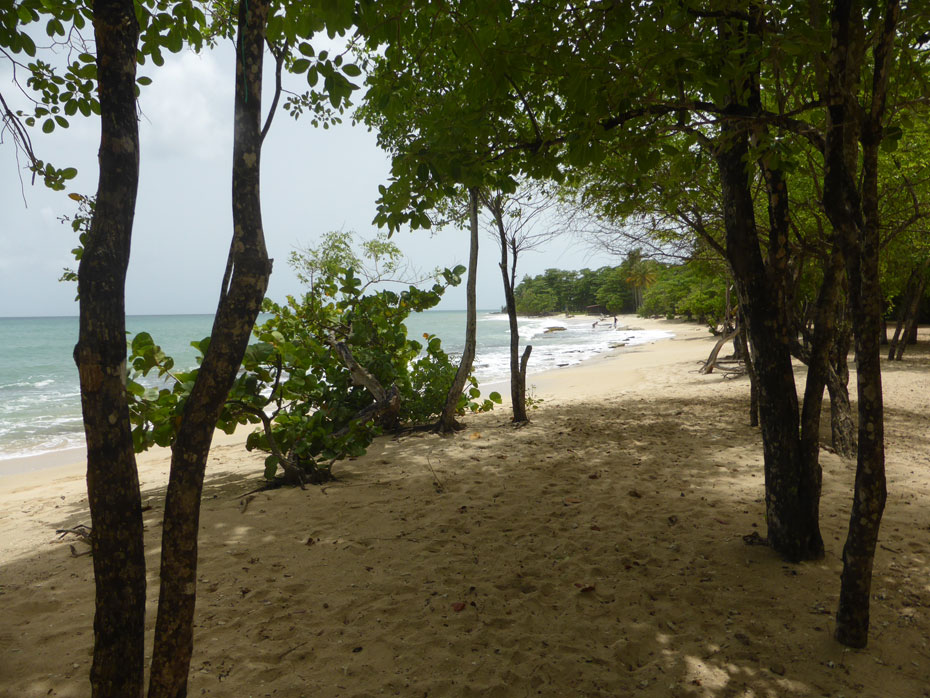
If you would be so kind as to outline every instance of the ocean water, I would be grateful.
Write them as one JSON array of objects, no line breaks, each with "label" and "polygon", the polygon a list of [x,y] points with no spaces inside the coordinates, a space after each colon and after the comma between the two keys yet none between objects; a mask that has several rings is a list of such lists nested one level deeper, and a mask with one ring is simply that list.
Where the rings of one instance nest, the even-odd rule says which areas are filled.
[{"label": "ocean water", "polygon": [[[82,446],[83,438],[78,377],[72,354],[78,331],[78,319],[74,317],[0,318],[0,460],[44,453]],[[542,318],[520,318],[521,347],[528,343],[534,346],[528,369],[529,374],[574,364],[610,349],[614,343],[641,344],[672,336],[668,332],[615,329],[609,321],[592,328],[593,318],[578,316],[569,319]],[[169,315],[165,316],[129,316],[126,329],[131,333],[147,330],[181,368],[194,367],[196,353],[189,343],[209,335],[213,315]],[[509,325],[505,314],[481,310],[478,316],[475,373],[480,383],[508,380],[509,372]],[[465,311],[428,311],[411,317],[407,321],[408,337],[420,339],[425,332],[439,336],[447,353],[459,353],[464,345]],[[560,331],[546,332],[551,327],[565,328]]]}]

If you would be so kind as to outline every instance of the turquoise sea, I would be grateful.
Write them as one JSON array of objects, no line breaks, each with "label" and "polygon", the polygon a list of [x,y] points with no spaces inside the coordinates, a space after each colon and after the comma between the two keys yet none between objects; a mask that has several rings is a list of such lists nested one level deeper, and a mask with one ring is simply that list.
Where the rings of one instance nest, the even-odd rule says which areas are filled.
[{"label": "turquoise sea", "polygon": [[[78,379],[72,355],[78,332],[78,319],[74,317],[43,317],[39,318],[0,318],[0,460],[52,452],[84,445]],[[594,318],[580,316],[567,319],[543,318],[520,318],[521,345],[530,342],[534,347],[528,370],[533,373],[577,363],[622,342],[633,344],[648,342],[669,335],[668,333],[614,329],[611,322],[603,322],[592,328]],[[213,315],[128,316],[126,329],[131,333],[147,330],[180,367],[195,366],[195,352],[188,344],[209,334]],[[478,334],[475,373],[481,383],[496,382],[508,379],[509,326],[505,315],[490,311],[480,311],[478,319]],[[460,352],[464,343],[465,311],[428,311],[407,319],[408,336],[418,339],[425,333],[437,334],[450,354]],[[549,327],[564,327],[564,331],[546,332]]]}]

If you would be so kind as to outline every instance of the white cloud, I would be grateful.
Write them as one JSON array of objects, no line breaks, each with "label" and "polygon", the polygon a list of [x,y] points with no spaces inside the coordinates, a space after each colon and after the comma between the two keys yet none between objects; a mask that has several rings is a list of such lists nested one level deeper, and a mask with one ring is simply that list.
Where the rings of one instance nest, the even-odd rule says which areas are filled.
[{"label": "white cloud", "polygon": [[150,86],[142,88],[140,133],[143,156],[193,158],[204,161],[228,159],[232,141],[232,96],[234,76],[231,68],[225,69],[218,50],[199,54],[185,52],[178,55],[166,56],[165,64],[158,69],[143,65],[139,71],[140,75],[152,74],[153,82]]}]

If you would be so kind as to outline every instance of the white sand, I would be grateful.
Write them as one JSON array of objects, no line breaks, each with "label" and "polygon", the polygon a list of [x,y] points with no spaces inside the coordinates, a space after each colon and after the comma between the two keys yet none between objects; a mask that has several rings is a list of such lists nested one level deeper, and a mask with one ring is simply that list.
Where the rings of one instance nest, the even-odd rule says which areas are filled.
[{"label": "white sand", "polygon": [[[216,444],[211,454],[201,525],[197,626],[189,696],[628,696],[927,696],[930,677],[930,540],[930,443],[926,426],[930,407],[930,352],[925,341],[885,371],[889,493],[873,584],[872,641],[865,651],[844,650],[831,636],[855,465],[823,450],[822,528],[828,551],[824,562],[788,566],[764,547],[746,546],[741,536],[764,529],[760,436],[748,423],[748,383],[696,372],[714,343],[705,329],[686,324],[623,318],[625,324],[676,331],[676,339],[618,351],[574,367],[529,377],[541,405],[526,428],[510,427],[506,409],[467,418],[468,430],[448,439],[429,435],[378,439],[366,456],[335,466],[339,481],[321,488],[279,490],[242,497],[261,482],[262,456],[245,452],[241,434]],[[59,541],[54,530],[89,522],[82,464],[0,478],[0,696],[88,696],[93,610],[92,564],[79,541]],[[164,451],[139,458],[144,497],[154,507],[145,514],[149,571],[149,630],[154,625],[159,535],[168,464]]]}]

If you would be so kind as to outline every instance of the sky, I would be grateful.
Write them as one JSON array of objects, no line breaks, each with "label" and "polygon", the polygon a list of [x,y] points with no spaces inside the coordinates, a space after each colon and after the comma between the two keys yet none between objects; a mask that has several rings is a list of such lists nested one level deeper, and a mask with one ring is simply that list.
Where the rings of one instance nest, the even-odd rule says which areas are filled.
[{"label": "sky", "polygon": [[[169,55],[161,69],[147,64],[139,70],[154,79],[140,97],[141,172],[126,289],[127,314],[214,313],[232,229],[231,202],[232,103],[234,66],[232,46],[223,45],[208,53]],[[262,150],[262,209],[268,253],[276,260],[267,295],[278,301],[303,289],[285,260],[293,249],[313,245],[328,230],[350,230],[365,238],[373,237],[378,184],[387,184],[390,158],[378,148],[375,135],[346,117],[342,125],[325,130],[279,110]],[[44,135],[35,128],[32,138],[37,157],[80,170],[64,192],[52,192],[39,182],[32,186],[22,158],[18,164],[10,137],[0,142],[0,317],[77,315],[74,284],[57,282],[63,267],[77,267],[70,253],[76,242],[75,233],[57,219],[77,211],[67,193],[93,194],[96,190],[99,120],[76,115],[68,128]],[[446,228],[439,232],[401,230],[392,237],[413,265],[424,271],[468,263],[468,231]],[[521,255],[517,276],[540,274],[547,268],[576,269],[618,264],[620,260],[568,237],[559,237],[542,249]],[[477,304],[482,309],[498,309],[504,304],[496,243],[484,233],[480,241]],[[456,310],[465,308],[464,285],[448,291],[438,309]],[[8,101],[17,97],[9,66],[0,64],[0,88]],[[267,109],[273,80],[266,76],[264,102]]]}]

